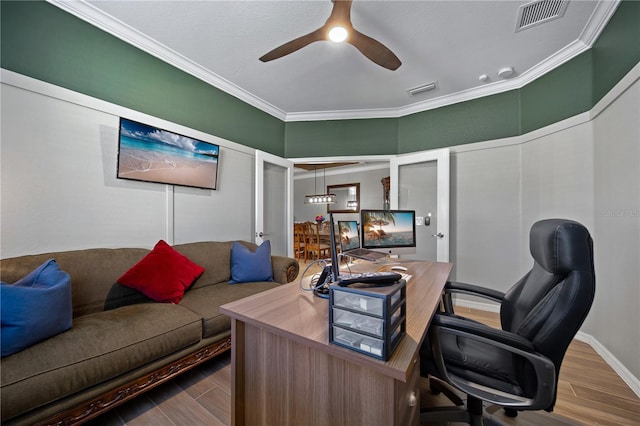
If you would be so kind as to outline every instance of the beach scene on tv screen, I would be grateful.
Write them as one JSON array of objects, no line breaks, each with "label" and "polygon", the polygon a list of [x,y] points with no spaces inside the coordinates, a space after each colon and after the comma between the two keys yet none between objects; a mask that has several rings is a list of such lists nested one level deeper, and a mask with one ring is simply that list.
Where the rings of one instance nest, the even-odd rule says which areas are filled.
[{"label": "beach scene on tv screen", "polygon": [[411,213],[391,212],[376,211],[363,213],[363,239],[365,247],[371,247],[410,246],[414,244],[413,237],[413,216]]},{"label": "beach scene on tv screen", "polygon": [[138,180],[203,188],[216,189],[219,146],[129,120],[121,119],[120,130],[118,169],[118,178]]}]

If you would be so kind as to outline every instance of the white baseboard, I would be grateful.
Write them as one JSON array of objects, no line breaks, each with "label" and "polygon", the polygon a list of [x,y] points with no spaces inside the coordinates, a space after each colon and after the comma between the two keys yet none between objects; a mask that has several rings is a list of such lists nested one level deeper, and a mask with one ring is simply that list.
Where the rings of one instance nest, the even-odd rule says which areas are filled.
[{"label": "white baseboard", "polygon": [[604,360],[620,377],[631,389],[640,398],[640,379],[634,376],[610,351],[596,339],[592,336],[586,333],[578,332],[576,338],[590,345]]},{"label": "white baseboard", "polygon": [[[640,379],[634,376],[609,350],[596,339],[589,334],[579,331],[576,335],[576,339],[582,342],[589,344],[630,388],[640,398]],[[492,303],[479,302],[457,298],[454,305],[458,306],[481,310],[495,313],[499,312],[499,306]]]}]

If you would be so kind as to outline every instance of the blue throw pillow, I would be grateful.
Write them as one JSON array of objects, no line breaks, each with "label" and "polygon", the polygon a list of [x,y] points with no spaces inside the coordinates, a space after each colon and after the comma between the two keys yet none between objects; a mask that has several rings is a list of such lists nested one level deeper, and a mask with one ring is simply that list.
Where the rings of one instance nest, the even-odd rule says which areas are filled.
[{"label": "blue throw pillow", "polygon": [[273,277],[271,261],[271,250],[270,241],[266,240],[253,252],[242,244],[237,242],[233,242],[231,257],[231,277],[230,284],[239,283],[265,281],[273,281]]},{"label": "blue throw pillow", "polygon": [[72,324],[72,311],[70,278],[68,274],[60,269],[55,260],[51,259],[47,261],[23,278],[13,284],[1,283],[0,290],[1,356],[4,357],[20,351],[34,344],[71,328]]}]

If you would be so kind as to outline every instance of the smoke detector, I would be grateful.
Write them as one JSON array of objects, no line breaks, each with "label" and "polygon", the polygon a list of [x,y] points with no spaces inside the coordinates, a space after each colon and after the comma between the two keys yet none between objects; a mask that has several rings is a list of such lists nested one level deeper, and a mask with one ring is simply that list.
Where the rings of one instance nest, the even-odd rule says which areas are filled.
[{"label": "smoke detector", "polygon": [[497,73],[499,77],[506,79],[514,75],[514,68],[512,67],[505,67],[500,69],[499,69]]}]

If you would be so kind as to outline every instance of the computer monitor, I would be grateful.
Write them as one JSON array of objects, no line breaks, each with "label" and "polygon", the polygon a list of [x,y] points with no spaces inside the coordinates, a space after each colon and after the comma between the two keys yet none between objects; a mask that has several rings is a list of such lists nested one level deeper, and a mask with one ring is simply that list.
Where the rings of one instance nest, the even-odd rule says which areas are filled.
[{"label": "computer monitor", "polygon": [[333,216],[333,212],[329,214],[330,230],[330,239],[331,261],[331,277],[327,281],[328,283],[337,282],[339,275],[339,264],[337,252],[335,232],[335,225]]},{"label": "computer monitor", "polygon": [[325,266],[313,287],[314,294],[319,297],[324,298],[329,298],[329,285],[332,283],[337,281],[339,274],[339,267],[336,247],[335,228],[333,214],[329,213],[330,233],[331,261],[331,264]]},{"label": "computer monitor", "polygon": [[416,254],[416,242],[415,211],[409,210],[367,210],[363,209],[361,212],[361,243],[362,248],[383,252],[389,255]]},{"label": "computer monitor", "polygon": [[356,248],[360,248],[360,237],[359,233],[358,222],[354,220],[348,221],[338,221],[338,233],[340,244],[341,249],[343,253],[344,252]]}]

